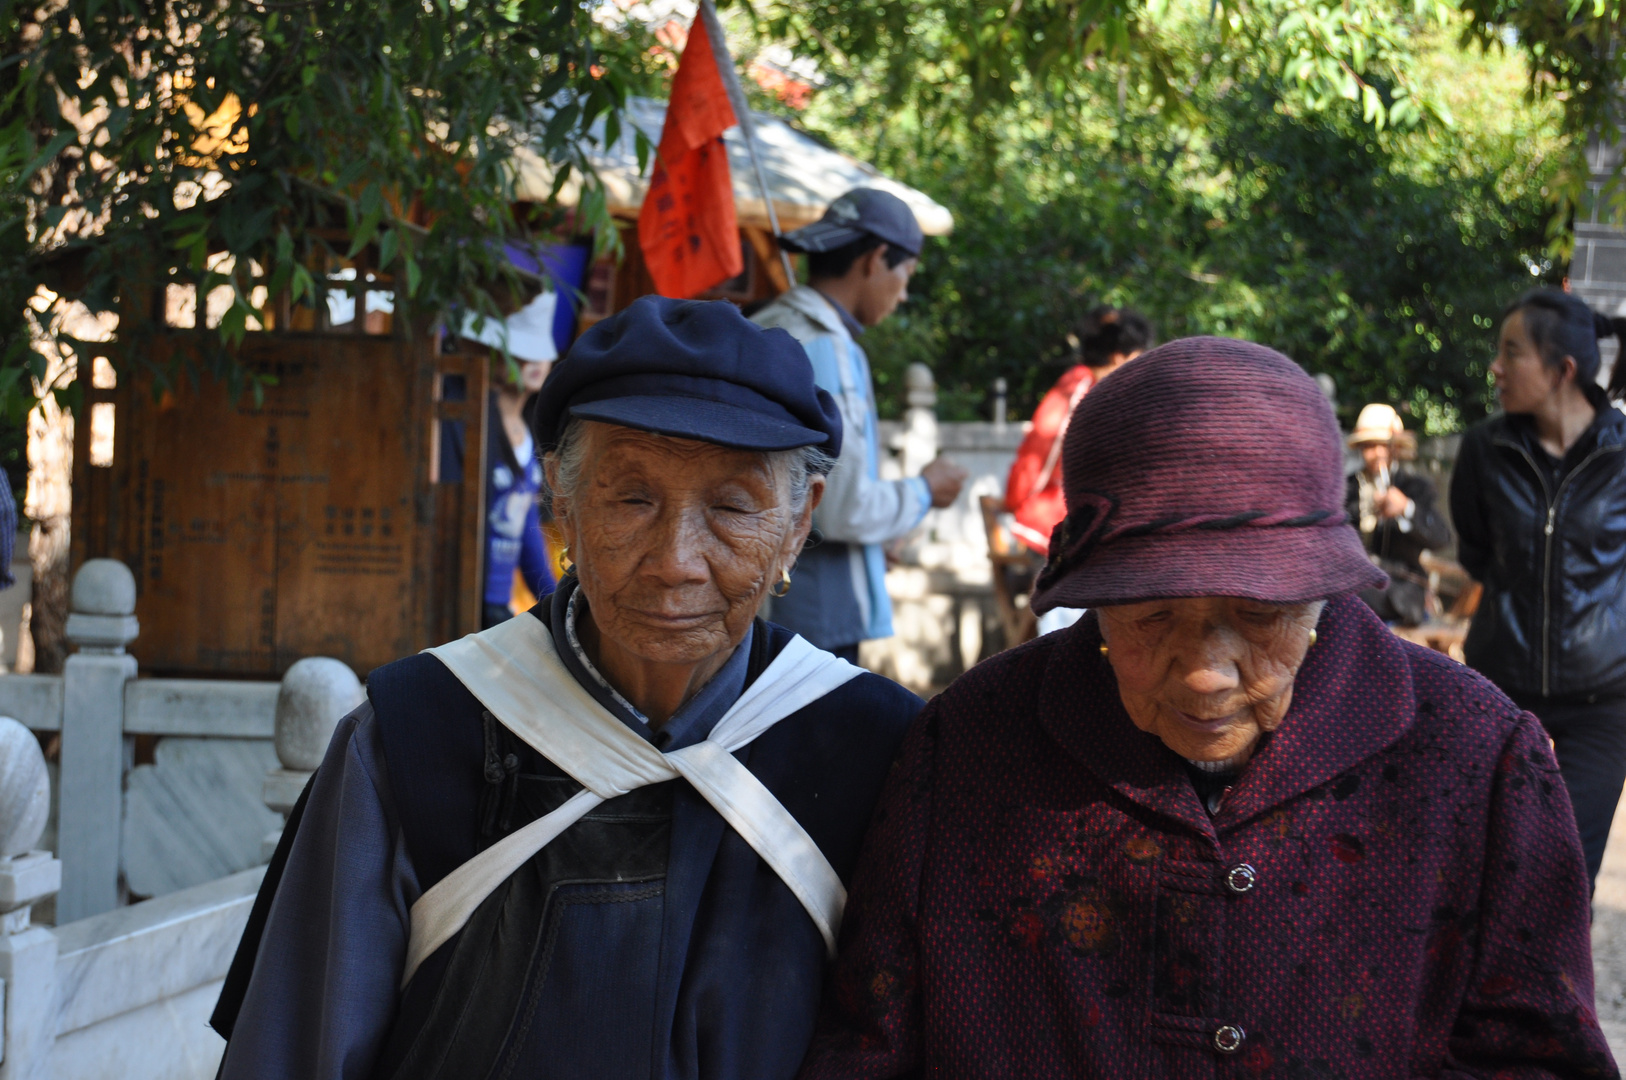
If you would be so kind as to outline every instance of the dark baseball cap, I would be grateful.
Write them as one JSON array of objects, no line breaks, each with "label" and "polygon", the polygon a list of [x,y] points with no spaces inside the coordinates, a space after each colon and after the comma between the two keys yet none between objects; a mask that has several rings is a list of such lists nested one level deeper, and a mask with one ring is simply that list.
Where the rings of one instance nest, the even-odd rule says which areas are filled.
[{"label": "dark baseball cap", "polygon": [[780,237],[781,246],[793,252],[822,253],[844,247],[866,236],[872,236],[917,257],[923,245],[923,233],[912,211],[901,198],[879,189],[856,188],[834,200],[819,221]]},{"label": "dark baseball cap", "polygon": [[685,301],[647,295],[586,331],[553,370],[540,392],[534,422],[535,441],[544,451],[554,448],[569,418],[587,419],[735,448],[774,451],[816,445],[834,457],[841,450],[842,422],[833,398],[815,384],[812,366],[802,345],[785,331],[756,326],[728,301]]}]

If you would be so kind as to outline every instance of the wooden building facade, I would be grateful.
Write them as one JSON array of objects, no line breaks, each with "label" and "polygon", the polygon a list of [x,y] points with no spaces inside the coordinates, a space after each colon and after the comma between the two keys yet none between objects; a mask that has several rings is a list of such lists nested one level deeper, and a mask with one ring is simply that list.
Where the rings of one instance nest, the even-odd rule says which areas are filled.
[{"label": "wooden building facade", "polygon": [[[410,335],[365,295],[388,287],[375,280],[355,288],[353,309],[364,314],[339,325],[319,307],[272,315],[239,348],[243,366],[276,382],[233,396],[217,378],[190,379],[155,394],[149,367],[162,367],[218,330],[177,324],[174,303],[154,295],[150,336],[108,347],[145,349],[150,363],[102,365],[80,373],[86,401],[75,434],[72,563],[105,556],[126,561],[136,577],[141,635],[131,648],[146,672],[274,678],[303,655],[335,656],[361,672],[479,628],[488,360],[484,353],[441,353],[438,335],[421,326]],[[441,422],[464,423],[466,452],[460,477],[439,475]],[[461,379],[463,400],[448,400],[445,387]]]},{"label": "wooden building facade", "polygon": [[[447,352],[431,323],[406,327],[395,317],[391,282],[369,266],[365,251],[356,262],[313,267],[340,296],[326,306],[272,301],[237,351],[246,370],[274,378],[259,393],[233,393],[211,376],[185,378],[155,393],[154,372],[187,370],[175,362],[219,342],[210,300],[175,284],[136,287],[120,325],[134,328],[77,372],[85,401],[75,428],[71,565],[96,557],[120,558],[135,572],[141,633],[132,649],[145,672],[275,678],[304,655],[336,656],[359,673],[480,628],[484,587],[483,540],[490,361],[483,348]],[[953,227],[947,209],[770,117],[757,117],[759,141],[780,224],[788,229],[817,218],[832,197],[859,184],[889,187],[910,203],[928,236]],[[646,181],[629,132],[596,159],[613,214],[621,221],[622,259],[601,258],[585,268],[576,332],[654,291],[637,240],[636,219]],[[727,135],[745,269],[705,295],[750,307],[791,286],[769,225],[767,207],[737,128]],[[520,154],[517,192],[522,202],[553,197],[551,167]],[[464,456],[456,475],[442,475],[441,437],[445,424],[462,424]],[[629,118],[658,137],[664,103],[634,99]],[[335,249],[348,246],[335,230]]]}]

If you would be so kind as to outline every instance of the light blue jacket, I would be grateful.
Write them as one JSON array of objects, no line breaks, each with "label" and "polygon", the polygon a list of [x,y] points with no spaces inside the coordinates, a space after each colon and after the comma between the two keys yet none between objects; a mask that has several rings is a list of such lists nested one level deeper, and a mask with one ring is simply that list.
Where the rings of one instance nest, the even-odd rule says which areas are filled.
[{"label": "light blue jacket", "polygon": [[760,325],[785,329],[803,345],[811,360],[816,383],[834,397],[844,422],[843,448],[813,520],[824,541],[803,553],[793,573],[790,594],[773,602],[771,620],[799,633],[818,647],[832,649],[892,635],[891,604],[886,591],[884,545],[916,528],[932,505],[929,485],[919,477],[898,481],[880,481],[878,425],[872,379],[865,351],[853,340],[833,303],[804,284],[779,297],[752,318]]}]

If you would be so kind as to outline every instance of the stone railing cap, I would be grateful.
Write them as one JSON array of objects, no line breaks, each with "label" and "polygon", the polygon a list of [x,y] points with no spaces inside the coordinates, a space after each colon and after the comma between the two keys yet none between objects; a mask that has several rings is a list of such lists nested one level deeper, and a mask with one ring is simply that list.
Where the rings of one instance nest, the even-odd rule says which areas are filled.
[{"label": "stone railing cap", "polygon": [[49,779],[43,754],[35,734],[11,717],[0,717],[0,857],[16,855],[29,851],[38,840],[47,822],[50,800]]},{"label": "stone railing cap", "polygon": [[295,662],[285,674],[278,694],[275,718],[275,747],[280,762],[285,769],[311,771],[319,765],[338,721],[361,702],[365,696],[360,680],[343,661],[327,657],[308,657]]},{"label": "stone railing cap", "polygon": [[73,577],[69,609],[73,612],[92,615],[115,616],[131,615],[135,612],[136,598],[136,586],[133,574],[123,562],[113,559],[98,558],[87,560]]},{"label": "stone railing cap", "polygon": [[117,615],[91,614],[73,610],[69,615],[64,628],[65,636],[74,644],[84,648],[122,651],[123,647],[136,639],[139,633],[139,622],[133,614]]}]

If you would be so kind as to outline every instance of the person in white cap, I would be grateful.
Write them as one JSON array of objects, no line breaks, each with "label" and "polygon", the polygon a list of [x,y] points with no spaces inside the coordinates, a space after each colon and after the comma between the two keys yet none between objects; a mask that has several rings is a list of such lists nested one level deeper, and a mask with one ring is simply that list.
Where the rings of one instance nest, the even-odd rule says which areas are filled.
[{"label": "person in white cap", "polygon": [[[493,357],[492,416],[501,422],[489,425],[487,495],[484,535],[485,573],[482,601],[482,626],[490,627],[511,617],[510,601],[516,567],[529,590],[539,599],[550,594],[555,586],[541,530],[539,498],[544,477],[524,411],[527,400],[540,390],[558,354],[552,331],[558,293],[544,291],[519,311],[503,319],[465,314],[460,334],[465,343],[487,345]],[[442,441],[448,452],[443,458],[442,475],[461,476],[463,448],[461,424]],[[506,362],[509,357],[517,366],[517,372]]]},{"label": "person in white cap", "polygon": [[1435,485],[1426,477],[1397,468],[1398,449],[1410,439],[1396,410],[1387,404],[1373,403],[1362,409],[1348,443],[1361,454],[1363,467],[1347,480],[1346,511],[1374,562],[1390,576],[1388,587],[1362,589],[1361,597],[1384,621],[1412,627],[1425,621],[1428,578],[1420,562],[1423,551],[1447,547],[1451,538],[1450,529],[1437,507]]}]

